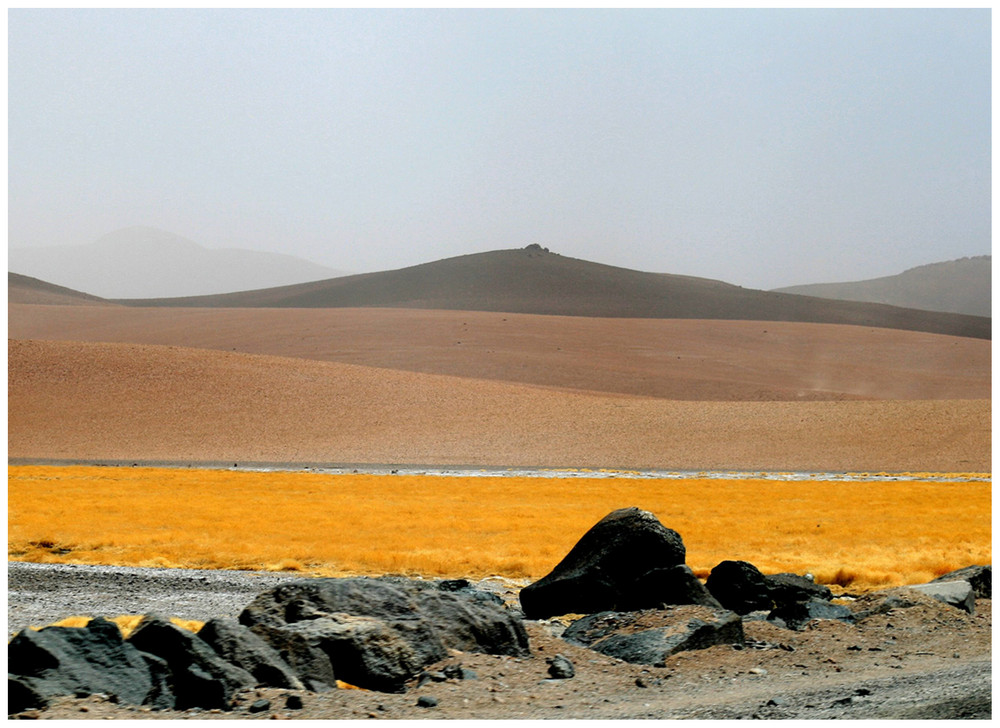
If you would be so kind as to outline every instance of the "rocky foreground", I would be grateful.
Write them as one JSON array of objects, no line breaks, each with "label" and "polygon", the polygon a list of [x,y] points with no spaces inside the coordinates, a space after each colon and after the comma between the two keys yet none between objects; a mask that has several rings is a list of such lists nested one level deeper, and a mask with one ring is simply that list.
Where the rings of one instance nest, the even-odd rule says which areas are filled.
[{"label": "rocky foreground", "polygon": [[[703,585],[685,565],[681,537],[639,509],[622,509],[600,521],[546,578],[524,587],[497,579],[435,581],[409,578],[287,579],[246,574],[237,579],[191,574],[97,570],[88,608],[64,612],[114,616],[124,610],[148,615],[124,640],[116,625],[96,617],[84,628],[54,627],[20,631],[8,645],[9,711],[14,717],[71,718],[285,717],[290,718],[986,718],[991,716],[991,568],[975,567],[943,577],[939,583],[834,599],[826,588],[798,575],[763,575],[747,562],[722,562]],[[11,564],[9,628],[38,614],[35,598],[52,580],[80,598],[87,595],[87,568]],[[161,613],[195,619],[199,601],[215,614],[196,635],[156,615],[171,591],[177,607]]]}]

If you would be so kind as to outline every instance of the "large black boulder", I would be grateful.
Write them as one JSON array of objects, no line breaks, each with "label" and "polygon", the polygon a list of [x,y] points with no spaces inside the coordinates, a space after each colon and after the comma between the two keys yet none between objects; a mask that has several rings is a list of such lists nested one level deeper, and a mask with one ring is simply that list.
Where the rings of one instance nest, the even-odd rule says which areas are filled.
[{"label": "large black boulder", "polygon": [[174,707],[173,697],[163,683],[163,674],[135,646],[123,640],[117,625],[102,618],[90,620],[86,627],[47,627],[38,631],[24,630],[16,635],[8,646],[8,714],[43,707],[55,696],[103,693],[122,703],[150,705],[159,708]]},{"label": "large black boulder", "polygon": [[574,622],[564,631],[562,638],[569,642],[585,646],[602,653],[632,663],[657,665],[671,655],[682,651],[703,649],[720,644],[745,644],[742,620],[738,615],[728,610],[695,605],[685,605],[635,612],[605,612],[586,616]]},{"label": "large black boulder", "polygon": [[518,656],[528,655],[528,639],[522,623],[489,595],[448,584],[441,589],[437,584],[397,578],[308,579],[286,583],[260,594],[239,616],[239,621],[268,642],[312,688],[332,685],[338,679],[360,687],[389,692],[402,690],[406,682],[430,664],[449,656],[449,650]]},{"label": "large black boulder", "polygon": [[618,609],[620,604],[627,603],[630,609],[656,606],[664,601],[661,594],[652,594],[647,603],[634,584],[648,572],[684,564],[686,555],[683,541],[678,533],[663,526],[653,513],[632,507],[614,511],[603,518],[582,536],[570,551],[548,575],[521,590],[520,600],[525,616],[530,619],[539,619],[569,613],[584,614]]},{"label": "large black boulder", "polygon": [[712,569],[706,582],[707,589],[719,602],[724,608],[743,615],[760,610],[771,610],[773,603],[768,585],[763,574],[753,565],[748,562],[727,560],[722,562]]},{"label": "large black boulder", "polygon": [[229,663],[221,657],[203,640],[196,635],[158,616],[146,615],[127,641],[138,649],[160,658],[165,662],[169,672],[168,680],[175,697],[175,707],[182,710],[190,708],[229,709],[232,696],[240,690],[257,685],[257,679],[245,670]]}]

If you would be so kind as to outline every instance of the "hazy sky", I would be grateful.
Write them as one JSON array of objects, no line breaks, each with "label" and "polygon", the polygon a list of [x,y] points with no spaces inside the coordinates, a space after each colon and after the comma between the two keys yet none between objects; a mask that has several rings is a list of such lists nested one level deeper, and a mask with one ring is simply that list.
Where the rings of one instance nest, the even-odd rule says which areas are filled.
[{"label": "hazy sky", "polygon": [[290,253],[342,270],[359,272],[395,268],[457,255],[538,243],[562,254],[642,270],[705,276],[757,288],[893,274],[914,265],[991,252],[991,10],[424,11],[420,10],[13,10],[8,11],[9,246],[86,244],[119,227],[142,225],[166,228],[212,248],[241,247]]}]

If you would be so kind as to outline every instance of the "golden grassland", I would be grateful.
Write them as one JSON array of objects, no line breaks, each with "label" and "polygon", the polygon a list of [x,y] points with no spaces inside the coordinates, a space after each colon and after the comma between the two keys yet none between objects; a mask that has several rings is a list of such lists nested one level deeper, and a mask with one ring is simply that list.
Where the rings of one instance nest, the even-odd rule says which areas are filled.
[{"label": "golden grassland", "polygon": [[595,522],[616,508],[636,506],[654,513],[664,525],[680,533],[687,548],[687,563],[702,577],[726,558],[750,561],[766,572],[813,573],[819,582],[861,589],[922,582],[967,564],[991,564],[991,483],[780,481],[757,479],[656,479],[339,474],[150,468],[10,466],[8,470],[8,559],[24,561],[170,567],[270,570],[330,575],[414,574],[432,577],[483,577],[491,575],[535,579],[549,572]]}]

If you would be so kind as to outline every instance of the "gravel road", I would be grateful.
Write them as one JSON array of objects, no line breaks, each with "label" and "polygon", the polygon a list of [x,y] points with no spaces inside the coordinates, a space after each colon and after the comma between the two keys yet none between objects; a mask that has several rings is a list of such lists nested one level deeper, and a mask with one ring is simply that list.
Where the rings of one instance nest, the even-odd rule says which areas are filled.
[{"label": "gravel road", "polygon": [[236,616],[258,593],[296,576],[263,572],[70,565],[8,562],[8,638],[28,625],[42,626],[72,615],[115,617],[121,615],[157,612],[168,616],[204,621],[216,616]]}]

